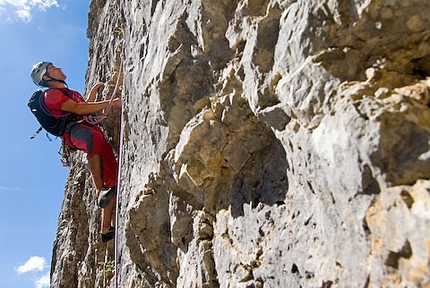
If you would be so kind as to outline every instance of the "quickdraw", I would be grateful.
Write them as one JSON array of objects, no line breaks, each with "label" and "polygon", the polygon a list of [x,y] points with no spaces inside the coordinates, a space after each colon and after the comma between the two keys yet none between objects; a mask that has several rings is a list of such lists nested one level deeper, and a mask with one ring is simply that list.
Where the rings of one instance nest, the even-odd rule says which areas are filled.
[{"label": "quickdraw", "polygon": [[63,137],[62,140],[62,144],[59,149],[57,153],[61,156],[60,161],[61,162],[63,166],[68,167],[70,166],[70,148],[69,146],[64,139]]}]

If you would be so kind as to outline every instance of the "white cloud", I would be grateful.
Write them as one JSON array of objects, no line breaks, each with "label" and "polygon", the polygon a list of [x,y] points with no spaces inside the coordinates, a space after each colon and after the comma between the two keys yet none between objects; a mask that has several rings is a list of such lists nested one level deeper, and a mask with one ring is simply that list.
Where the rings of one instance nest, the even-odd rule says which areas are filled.
[{"label": "white cloud", "polygon": [[[34,256],[33,256],[29,258],[29,259],[26,263],[18,267],[16,270],[19,274],[21,274],[29,272],[41,272],[45,270],[45,268],[49,268],[50,267],[46,265],[46,261],[44,257]],[[40,276],[41,274],[39,273],[31,274],[37,278],[32,278],[33,281],[36,288],[49,288],[50,286],[50,272],[49,271],[44,275]]]},{"label": "white cloud", "polygon": [[19,266],[16,270],[19,274],[25,273],[31,271],[37,270],[39,271],[43,271],[46,266],[46,261],[44,257],[34,256],[33,256],[23,265]]},{"label": "white cloud", "polygon": [[37,9],[44,11],[51,7],[59,7],[57,0],[0,0],[0,11],[3,12],[9,7],[13,8],[17,17],[23,21],[27,23],[31,21],[32,15],[32,10]]},{"label": "white cloud", "polygon": [[17,9],[16,11],[16,15],[22,20],[27,23],[31,21],[31,18],[30,9]]},{"label": "white cloud", "polygon": [[50,278],[49,271],[48,273],[44,275],[40,278],[35,281],[35,284],[36,288],[45,288],[45,287],[49,288],[50,286]]}]

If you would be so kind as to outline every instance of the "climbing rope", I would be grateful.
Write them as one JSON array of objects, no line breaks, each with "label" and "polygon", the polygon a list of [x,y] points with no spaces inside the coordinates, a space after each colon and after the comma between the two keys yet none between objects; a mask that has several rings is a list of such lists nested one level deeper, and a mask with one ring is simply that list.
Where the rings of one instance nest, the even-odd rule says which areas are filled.
[{"label": "climbing rope", "polygon": [[[118,245],[119,243],[117,235],[118,235],[119,217],[120,198],[121,184],[121,171],[123,155],[122,146],[123,148],[124,128],[124,121],[123,110],[121,107],[120,122],[120,138],[118,158],[118,166],[117,187],[117,191],[115,207],[115,227],[114,250],[114,254],[115,272],[114,276],[115,288],[118,288],[118,282],[119,250]],[[121,54],[121,60],[120,71],[118,75],[117,84],[114,91],[115,93],[118,85],[118,80],[122,70],[123,70],[123,58]]]},{"label": "climbing rope", "polygon": [[121,56],[120,58],[120,70],[119,70],[117,78],[115,87],[113,91],[109,101],[109,105],[107,107],[104,111],[102,115],[96,116],[91,116],[93,115],[88,116],[84,116],[84,120],[88,123],[94,125],[99,123],[104,120],[107,116],[108,113],[111,108],[116,95],[117,90],[118,90],[123,63],[123,60]]},{"label": "climbing rope", "polygon": [[120,125],[120,137],[118,167],[117,190],[116,202],[115,207],[115,229],[114,248],[115,256],[114,254],[115,266],[115,288],[118,288],[118,278],[119,250],[118,246],[119,242],[117,237],[118,233],[120,199],[121,183],[121,167],[123,157],[122,152],[124,133],[124,120],[123,111],[121,108]]}]

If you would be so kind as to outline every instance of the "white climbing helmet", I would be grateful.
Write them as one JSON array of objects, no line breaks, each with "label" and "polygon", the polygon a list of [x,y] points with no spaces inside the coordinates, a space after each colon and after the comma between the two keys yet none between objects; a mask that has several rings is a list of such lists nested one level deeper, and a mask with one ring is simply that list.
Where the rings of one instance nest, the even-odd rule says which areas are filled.
[{"label": "white climbing helmet", "polygon": [[44,87],[48,87],[43,79],[43,75],[44,76],[47,70],[47,67],[53,64],[50,62],[39,62],[38,64],[34,65],[32,70],[31,73],[31,77],[34,83],[39,86]]}]

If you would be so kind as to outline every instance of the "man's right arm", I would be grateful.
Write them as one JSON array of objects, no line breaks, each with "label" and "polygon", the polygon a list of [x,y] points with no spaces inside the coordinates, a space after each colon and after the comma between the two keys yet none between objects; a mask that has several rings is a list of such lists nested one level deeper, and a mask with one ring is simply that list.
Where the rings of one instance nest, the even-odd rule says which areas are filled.
[{"label": "man's right arm", "polygon": [[[98,102],[93,102],[85,103],[87,102],[78,103],[70,99],[66,100],[63,104],[62,102],[61,109],[64,111],[70,112],[75,114],[82,115],[90,114],[95,113],[107,108],[109,106],[109,102],[111,102],[107,100]],[[113,100],[112,107],[121,107],[121,99],[118,98]]]}]

